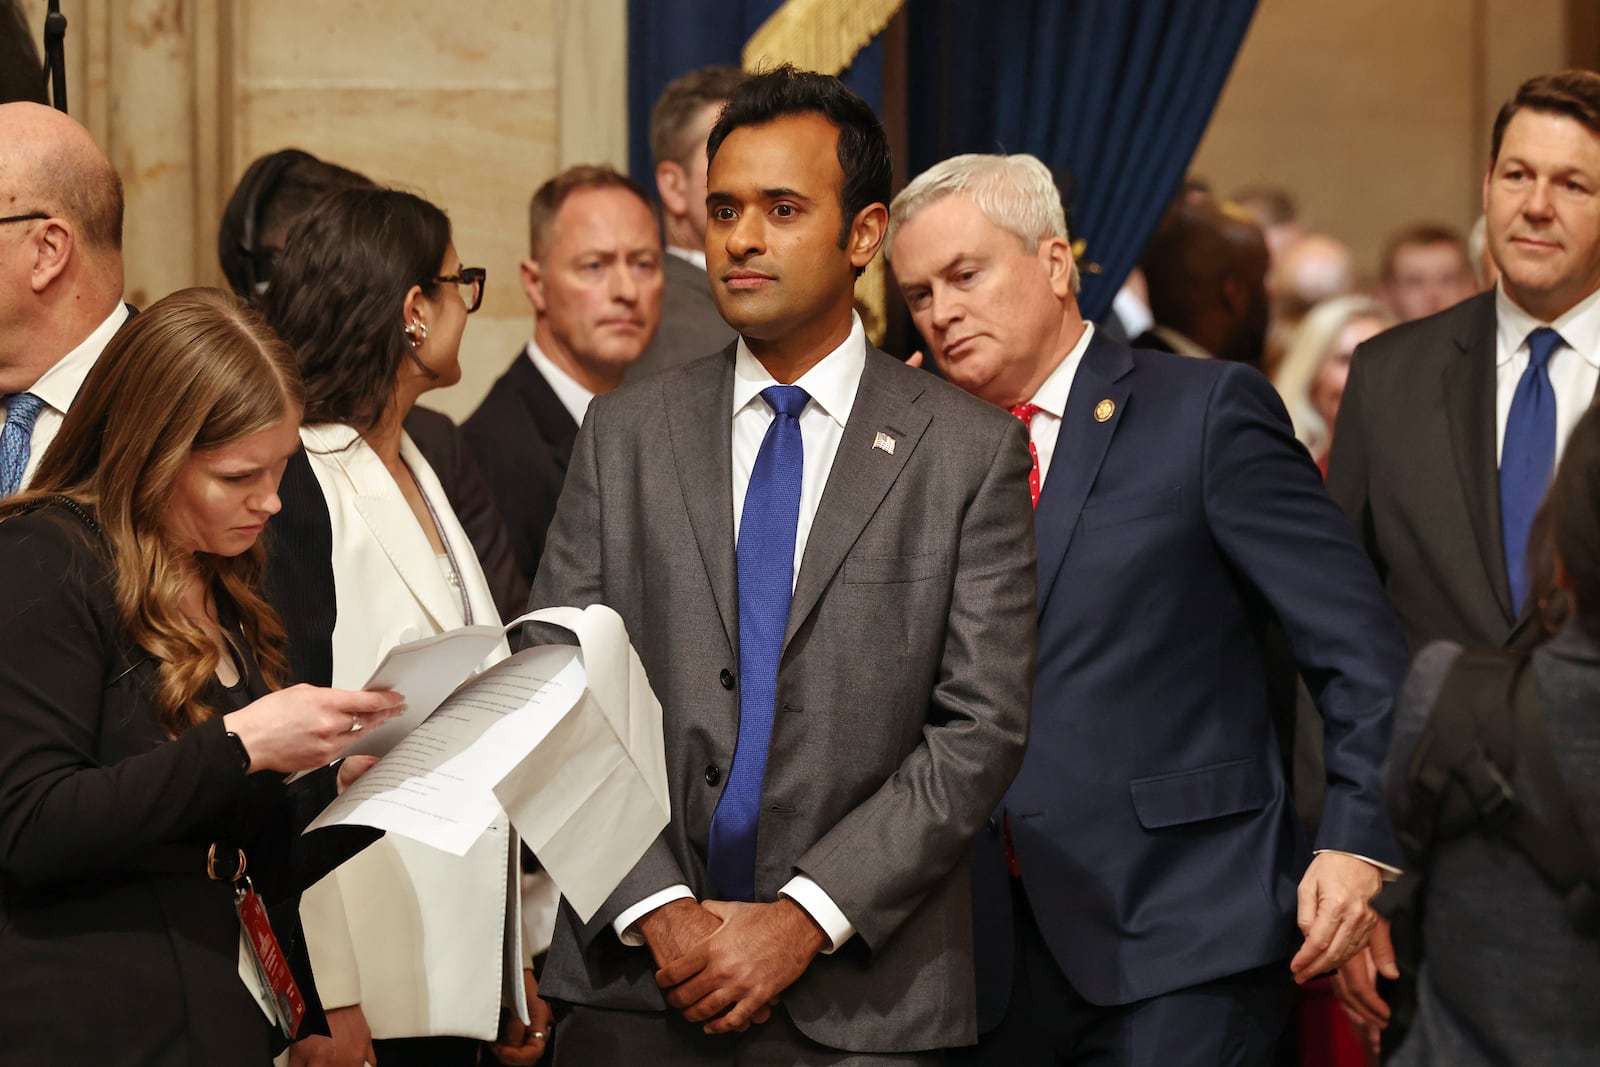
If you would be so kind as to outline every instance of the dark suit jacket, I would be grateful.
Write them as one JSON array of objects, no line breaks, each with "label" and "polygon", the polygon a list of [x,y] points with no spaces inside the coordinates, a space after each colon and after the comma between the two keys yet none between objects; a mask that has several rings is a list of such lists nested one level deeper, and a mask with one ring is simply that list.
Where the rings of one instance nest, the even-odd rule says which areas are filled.
[{"label": "dark suit jacket", "polygon": [[422,407],[414,407],[404,422],[404,428],[433,469],[455,513],[474,548],[502,619],[509,620],[522,613],[530,584],[518,565],[512,542],[489,485],[461,431],[447,415]]},{"label": "dark suit jacket", "polygon": [[475,412],[464,423],[461,430],[489,486],[510,537],[515,562],[523,577],[531,584],[545,547],[546,532],[556,511],[578,427],[552,388],[525,353],[520,350],[505,373],[498,379]]},{"label": "dark suit jacket", "polygon": [[1357,347],[1334,435],[1327,480],[1328,491],[1348,515],[1379,572],[1413,650],[1439,638],[1462,644],[1527,643],[1537,631],[1530,613],[1520,614],[1511,603],[1500,515],[1497,459],[1495,297],[1491,291],[1424,319],[1393,328]]},{"label": "dark suit jacket", "polygon": [[[1039,664],[1028,754],[1005,800],[1025,892],[1053,955],[1077,991],[1094,1004],[1123,1004],[1287,959],[1297,947],[1296,888],[1310,857],[1293,811],[1269,703],[1267,632],[1278,621],[1329,726],[1327,807],[1316,844],[1399,865],[1383,805],[1382,776],[1394,696],[1406,664],[1403,639],[1372,572],[1265,377],[1243,365],[1134,350],[1096,334],[1075,376],[1055,455],[1035,514],[1039,545]],[[985,835],[988,910],[997,927],[980,945],[980,984],[1004,990],[1009,982],[1008,894],[993,837]]]},{"label": "dark suit jacket", "polygon": [[[1034,649],[1034,560],[1024,435],[1017,420],[883,354],[871,350],[798,573],[782,656],[757,844],[756,896],[767,902],[799,871],[826,892],[859,931],[835,953],[819,956],[782,998],[788,1014],[808,1037],[830,1047],[862,1051],[910,1051],[970,1043],[975,1037],[967,854],[970,842],[1015,772],[1025,738]],[[624,947],[609,926],[623,910],[676,883],[707,895],[706,840],[739,728],[737,587],[732,519],[731,433],[733,345],[724,352],[599,397],[580,431],[567,484],[531,599],[532,606],[607,604],[620,612],[663,708],[672,823],[587,925],[564,906],[540,989],[554,999],[628,1010],[663,1010],[649,949]],[[893,438],[893,450],[873,446],[879,433]]]},{"label": "dark suit jacket", "polygon": [[722,318],[711,295],[707,272],[669,253],[663,257],[664,287],[659,331],[652,343],[627,372],[630,381],[687,363],[718,351],[736,339],[736,333]]},{"label": "dark suit jacket", "polygon": [[[207,848],[213,842],[245,849],[254,885],[269,904],[286,954],[298,955],[293,924],[296,894],[376,836],[324,832],[302,840],[297,834],[334,795],[333,771],[309,775],[286,789],[281,775],[243,772],[219,715],[168,740],[151,711],[156,662],[128,639],[117,618],[110,567],[89,529],[62,507],[47,507],[0,523],[0,568],[8,593],[0,607],[0,734],[0,1022],[0,1064],[267,1064],[271,1041],[266,1021],[237,975],[239,928],[230,885],[206,878]],[[234,710],[267,691],[258,669],[249,659],[242,693],[215,686],[209,696],[220,711]],[[233,624],[236,645],[248,648]]]}]

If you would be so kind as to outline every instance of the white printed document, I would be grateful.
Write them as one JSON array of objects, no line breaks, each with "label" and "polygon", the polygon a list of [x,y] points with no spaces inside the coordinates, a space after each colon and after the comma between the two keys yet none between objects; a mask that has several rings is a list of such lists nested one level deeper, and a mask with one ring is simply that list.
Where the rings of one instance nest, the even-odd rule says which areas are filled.
[{"label": "white printed document", "polygon": [[587,922],[668,822],[669,808],[660,707],[618,615],[597,604],[586,609],[552,607],[517,618],[507,629],[532,621],[562,626],[576,633],[580,645],[548,645],[527,649],[498,663],[444,695],[443,678],[461,679],[491,651],[502,631],[492,627],[469,627],[401,646],[387,656],[366,688],[394,688],[406,698],[407,712],[362,738],[350,752],[384,753],[382,759],[313,821],[307,832],[331,825],[350,824],[381,828],[458,855],[465,854],[502,808],[580,917]]}]

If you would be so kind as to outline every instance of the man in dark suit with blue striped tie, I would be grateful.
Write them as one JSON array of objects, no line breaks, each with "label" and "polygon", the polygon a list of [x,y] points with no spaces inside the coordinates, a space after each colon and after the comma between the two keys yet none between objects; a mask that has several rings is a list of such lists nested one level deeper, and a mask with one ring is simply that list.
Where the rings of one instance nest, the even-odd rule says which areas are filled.
[{"label": "man in dark suit with blue striped tie", "polygon": [[[1375,337],[1356,349],[1334,436],[1328,476],[1328,490],[1348,514],[1381,575],[1414,652],[1432,641],[1526,647],[1539,639],[1540,598],[1526,560],[1531,524],[1569,432],[1593,402],[1600,379],[1600,73],[1571,70],[1527,80],[1497,114],[1482,192],[1488,245],[1501,274],[1496,289]],[[1383,1023],[1389,1012],[1372,988],[1373,961],[1363,955],[1341,977],[1347,996],[1373,1027]],[[1373,950],[1386,971],[1392,970],[1392,955],[1381,929]]]},{"label": "man in dark suit with blue striped tie", "polygon": [[719,310],[741,337],[722,352],[597,397],[579,434],[532,598],[533,605],[606,603],[621,613],[662,704],[673,821],[608,902],[586,922],[564,906],[540,991],[557,1004],[556,1064],[922,1065],[976,1038],[967,857],[971,841],[1016,771],[1026,735],[1034,649],[1034,554],[1025,437],[1017,421],[870,347],[852,305],[854,282],[883,240],[891,175],[886,137],[871,110],[836,79],[786,68],[755,76],[735,91],[709,138],[707,262]]}]

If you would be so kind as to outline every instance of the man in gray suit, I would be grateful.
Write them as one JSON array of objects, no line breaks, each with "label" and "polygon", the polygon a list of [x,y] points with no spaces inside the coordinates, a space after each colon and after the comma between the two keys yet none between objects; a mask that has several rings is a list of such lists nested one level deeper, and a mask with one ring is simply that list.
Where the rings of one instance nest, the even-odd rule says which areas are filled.
[{"label": "man in gray suit", "polygon": [[665,282],[660,329],[651,345],[628,372],[629,381],[718,352],[736,337],[717,310],[706,271],[705,241],[707,225],[706,188],[708,135],[724,104],[747,76],[733,67],[708,67],[683,76],[670,83],[656,104],[651,117],[650,137],[666,252],[663,267]]},{"label": "man in gray suit", "polygon": [[623,616],[662,704],[673,821],[609,900],[586,924],[564,905],[541,988],[558,1006],[557,1065],[623,1063],[636,1054],[664,1064],[923,1064],[976,1037],[967,851],[1021,762],[1034,656],[1035,557],[1025,439],[1018,421],[869,347],[851,303],[855,277],[876,253],[886,228],[891,164],[886,140],[872,111],[836,79],[781,67],[737,89],[710,139],[708,259],[718,305],[741,339],[720,353],[596,399],[579,434],[531,604],[609,604]]}]

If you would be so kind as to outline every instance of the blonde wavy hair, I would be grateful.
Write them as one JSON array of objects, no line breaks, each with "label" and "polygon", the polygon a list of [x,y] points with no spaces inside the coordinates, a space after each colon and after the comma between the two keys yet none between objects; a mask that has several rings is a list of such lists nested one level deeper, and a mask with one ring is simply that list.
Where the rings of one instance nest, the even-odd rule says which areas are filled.
[{"label": "blonde wavy hair", "polygon": [[303,396],[293,354],[256,313],[220,290],[195,288],[174,292],[131,320],[108,345],[84,383],[26,493],[0,504],[0,520],[43,496],[64,495],[93,510],[115,571],[117,612],[127,635],[159,663],[154,699],[158,721],[170,737],[211,718],[215,711],[200,698],[221,659],[213,640],[180,607],[182,594],[196,574],[205,584],[220,583],[237,607],[239,625],[268,683],[275,686],[288,674],[282,623],[257,590],[265,562],[260,542],[235,558],[192,552],[174,543],[163,522],[176,479],[191,454],[231,444],[287,418],[299,422]]}]

